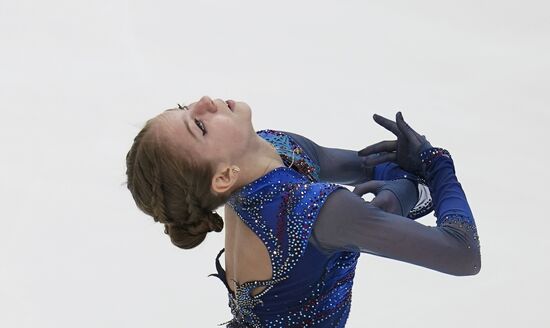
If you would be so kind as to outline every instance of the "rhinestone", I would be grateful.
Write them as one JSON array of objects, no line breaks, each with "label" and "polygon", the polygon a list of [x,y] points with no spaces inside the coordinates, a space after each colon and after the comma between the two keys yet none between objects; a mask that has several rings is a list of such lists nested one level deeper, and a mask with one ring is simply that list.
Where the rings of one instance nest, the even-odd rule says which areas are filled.
[{"label": "rhinestone", "polygon": [[[236,290],[234,296],[228,288],[229,304],[234,318],[227,323],[257,327],[302,327],[324,322],[338,315],[340,324],[346,322],[351,302],[351,289],[359,252],[343,252],[325,265],[323,261],[317,262],[325,266],[323,275],[341,272],[347,273],[327,288],[325,281],[316,279],[314,284],[303,284],[305,296],[295,304],[301,304],[293,311],[275,315],[270,305],[276,299],[285,297],[278,292],[289,292],[284,286],[286,280],[304,255],[313,226],[314,221],[327,197],[335,190],[344,187],[331,183],[319,183],[319,168],[293,140],[283,133],[272,130],[262,130],[257,133],[273,144],[287,167],[279,167],[240,189],[227,202],[235,211],[240,219],[254,231],[264,243],[270,255],[273,270],[272,279],[250,281],[240,284],[236,282]],[[266,306],[264,311],[272,313],[269,321],[263,320],[257,315],[261,305]],[[253,297],[251,291],[259,286],[268,286],[263,291]],[[306,196],[309,201],[299,212],[297,207]],[[275,215],[262,215],[273,208],[277,208]],[[225,277],[225,272],[222,268],[218,275]],[[273,222],[266,220],[265,217],[273,217]],[[279,206],[272,207],[274,202],[279,202]]]}]

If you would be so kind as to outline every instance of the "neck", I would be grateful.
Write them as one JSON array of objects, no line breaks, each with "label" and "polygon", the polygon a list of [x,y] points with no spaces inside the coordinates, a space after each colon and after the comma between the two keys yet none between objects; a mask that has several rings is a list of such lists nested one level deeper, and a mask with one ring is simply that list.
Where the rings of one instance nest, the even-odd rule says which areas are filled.
[{"label": "neck", "polygon": [[233,190],[237,190],[250,183],[260,178],[276,168],[283,167],[285,166],[281,158],[272,144],[259,136],[257,136],[257,140],[255,140],[255,144],[250,147],[251,151],[237,163],[240,169],[239,178],[237,181]]}]

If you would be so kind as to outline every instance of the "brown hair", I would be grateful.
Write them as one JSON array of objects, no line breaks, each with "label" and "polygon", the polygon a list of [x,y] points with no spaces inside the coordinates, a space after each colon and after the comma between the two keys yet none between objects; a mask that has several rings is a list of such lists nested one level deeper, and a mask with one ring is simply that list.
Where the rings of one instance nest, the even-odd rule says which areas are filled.
[{"label": "brown hair", "polygon": [[165,224],[165,233],[169,235],[173,244],[184,249],[194,248],[204,240],[208,232],[213,231],[220,232],[223,228],[224,223],[220,215],[212,212],[225,203],[229,198],[229,194],[214,194],[211,190],[211,183],[214,173],[213,166],[209,163],[202,163],[180,149],[176,151],[175,144],[166,139],[156,126],[155,119],[150,119],[134,139],[133,145],[126,156],[127,173],[127,185],[138,208],[145,213],[152,216],[154,220]]}]

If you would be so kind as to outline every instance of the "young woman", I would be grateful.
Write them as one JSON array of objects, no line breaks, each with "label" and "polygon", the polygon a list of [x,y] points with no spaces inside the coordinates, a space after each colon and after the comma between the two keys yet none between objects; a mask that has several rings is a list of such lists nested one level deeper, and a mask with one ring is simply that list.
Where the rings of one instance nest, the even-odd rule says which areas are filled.
[{"label": "young woman", "polygon": [[[395,122],[374,114],[375,121],[396,135],[397,140],[379,142],[359,151],[322,147],[302,136],[288,132],[272,130],[255,131],[252,125],[250,107],[244,102],[214,100],[206,96],[191,104],[168,110],[148,121],[136,137],[127,157],[127,183],[138,208],[163,224],[174,245],[188,250],[201,243],[210,231],[221,231],[226,226],[225,245],[216,258],[217,277],[225,283],[233,319],[224,323],[229,327],[344,327],[349,314],[354,274],[359,254],[366,253],[391,258],[457,276],[478,274],[481,266],[479,240],[474,219],[461,186],[455,175],[454,164],[448,151],[434,147],[406,123],[398,112]],[[415,221],[434,210],[438,227],[426,226]],[[377,196],[368,203],[360,196],[371,191]],[[224,221],[214,210],[225,204]],[[225,250],[226,271],[221,266],[218,259]],[[356,186],[353,193],[338,183]]]}]

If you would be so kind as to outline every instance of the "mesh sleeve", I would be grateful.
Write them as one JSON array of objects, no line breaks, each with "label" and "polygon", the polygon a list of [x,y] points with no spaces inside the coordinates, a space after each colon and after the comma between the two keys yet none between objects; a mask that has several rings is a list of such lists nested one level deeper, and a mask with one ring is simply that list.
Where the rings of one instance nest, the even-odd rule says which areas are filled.
[{"label": "mesh sleeve", "polygon": [[319,249],[328,254],[340,251],[358,251],[410,263],[457,276],[478,274],[481,266],[480,246],[475,223],[463,191],[454,174],[454,168],[451,158],[439,158],[429,170],[428,183],[433,194],[436,209],[437,227],[427,226],[402,216],[385,212],[369,203],[359,196],[346,189],[335,190],[327,199],[315,224],[311,240]]}]

